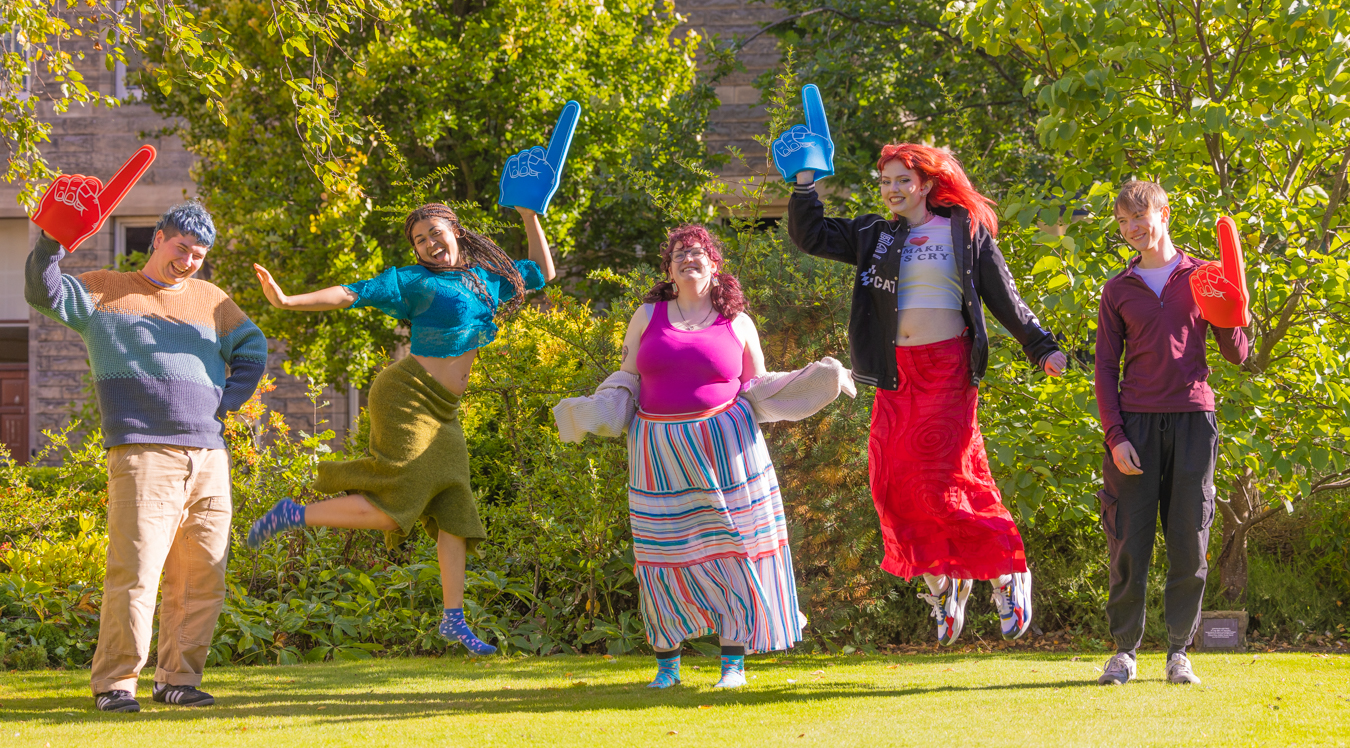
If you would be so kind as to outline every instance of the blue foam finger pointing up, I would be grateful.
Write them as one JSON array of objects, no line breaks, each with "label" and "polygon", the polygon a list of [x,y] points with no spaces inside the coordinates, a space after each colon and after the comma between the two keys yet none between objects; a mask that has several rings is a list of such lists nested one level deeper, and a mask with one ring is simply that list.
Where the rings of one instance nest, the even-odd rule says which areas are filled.
[{"label": "blue foam finger pointing up", "polygon": [[579,103],[575,101],[567,101],[558,119],[548,147],[546,159],[556,172],[560,172],[565,162],[575,130],[579,121],[581,110]]},{"label": "blue foam finger pointing up", "polygon": [[815,84],[807,84],[802,90],[803,107],[805,112],[806,128],[809,132],[821,135],[829,140],[830,132],[822,98],[818,88]]}]

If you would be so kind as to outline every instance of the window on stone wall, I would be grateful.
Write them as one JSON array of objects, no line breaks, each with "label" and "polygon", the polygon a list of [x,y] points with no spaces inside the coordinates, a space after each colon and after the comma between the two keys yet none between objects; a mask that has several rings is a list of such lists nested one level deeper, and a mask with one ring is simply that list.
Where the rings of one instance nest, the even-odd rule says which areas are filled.
[{"label": "window on stone wall", "polygon": [[6,323],[28,325],[29,309],[23,297],[24,285],[24,268],[26,259],[32,248],[29,242],[29,221],[23,218],[0,218],[0,324]]},{"label": "window on stone wall", "polygon": [[[19,32],[15,31],[0,32],[0,53],[4,54],[3,74],[0,74],[0,96],[20,99],[29,96],[31,84],[31,63],[28,46]],[[9,81],[9,70],[14,65],[21,65],[25,71],[18,91],[12,91]]]},{"label": "window on stone wall", "polygon": [[[138,73],[142,70],[142,58],[139,51],[128,45],[122,48],[127,62],[118,61],[114,63],[114,97],[123,100],[141,101],[143,97],[143,90],[139,83]],[[125,0],[116,0],[113,4],[114,10],[121,12],[126,6]],[[130,24],[139,30],[141,27],[139,13],[135,13]]]}]

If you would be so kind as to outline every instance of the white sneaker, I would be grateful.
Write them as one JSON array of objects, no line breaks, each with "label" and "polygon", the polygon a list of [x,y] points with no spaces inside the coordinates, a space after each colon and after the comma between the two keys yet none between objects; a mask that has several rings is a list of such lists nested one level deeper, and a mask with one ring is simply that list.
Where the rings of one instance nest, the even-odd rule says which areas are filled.
[{"label": "white sneaker", "polygon": [[1098,679],[1099,685],[1122,685],[1135,678],[1136,674],[1136,663],[1135,658],[1124,652],[1119,652],[1111,657],[1105,665],[1103,673]]},{"label": "white sneaker", "polygon": [[973,581],[969,579],[955,579],[949,578],[947,586],[940,594],[919,594],[916,596],[933,606],[930,616],[938,620],[938,643],[949,646],[954,643],[961,633],[964,623],[964,609],[973,587]]},{"label": "white sneaker", "polygon": [[1017,639],[1028,630],[1031,620],[1031,573],[1027,572],[1010,574],[1010,580],[1006,585],[994,587],[992,599],[1000,618],[1003,638],[1008,640]]},{"label": "white sneaker", "polygon": [[1184,652],[1179,652],[1170,656],[1165,667],[1165,674],[1168,681],[1174,684],[1200,684],[1201,680],[1193,673],[1189,659]]}]

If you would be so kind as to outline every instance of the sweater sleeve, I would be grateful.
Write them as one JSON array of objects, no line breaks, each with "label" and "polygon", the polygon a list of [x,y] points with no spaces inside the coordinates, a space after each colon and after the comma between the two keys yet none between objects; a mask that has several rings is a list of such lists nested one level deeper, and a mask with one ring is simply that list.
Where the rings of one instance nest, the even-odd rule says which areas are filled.
[{"label": "sweater sleeve", "polygon": [[230,368],[230,373],[225,383],[217,416],[223,419],[226,413],[237,410],[251,398],[265,372],[268,348],[267,339],[261,330],[239,310],[238,315],[244,318],[235,328],[221,337],[221,354]]},{"label": "sweater sleeve", "polygon": [[1119,391],[1121,358],[1124,350],[1124,321],[1111,303],[1109,297],[1109,289],[1104,288],[1100,304],[1095,349],[1095,392],[1108,450],[1127,440],[1123,425]]},{"label": "sweater sleeve", "polygon": [[1210,325],[1222,356],[1230,362],[1236,365],[1241,365],[1247,358],[1249,354],[1249,340],[1244,328],[1221,328]]},{"label": "sweater sleeve", "polygon": [[795,245],[802,251],[810,255],[855,265],[859,264],[854,220],[825,217],[823,204],[820,200],[813,183],[805,185],[796,185],[788,203],[788,233]]},{"label": "sweater sleeve", "polygon": [[61,272],[59,263],[68,253],[59,243],[43,234],[26,260],[25,277],[25,301],[40,313],[82,333],[96,308],[95,300],[78,278]]}]

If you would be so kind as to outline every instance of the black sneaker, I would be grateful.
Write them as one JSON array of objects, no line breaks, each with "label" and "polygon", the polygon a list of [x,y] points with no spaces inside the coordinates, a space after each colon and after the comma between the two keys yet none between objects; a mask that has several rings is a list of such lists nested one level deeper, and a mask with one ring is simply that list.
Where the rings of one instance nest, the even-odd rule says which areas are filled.
[{"label": "black sneaker", "polygon": [[192,686],[173,686],[158,682],[155,682],[152,692],[152,697],[155,702],[183,706],[209,706],[214,704],[214,697]]},{"label": "black sneaker", "polygon": [[140,704],[130,692],[125,690],[114,690],[94,695],[97,710],[107,712],[140,712]]}]

